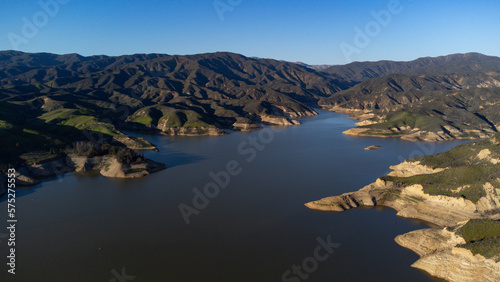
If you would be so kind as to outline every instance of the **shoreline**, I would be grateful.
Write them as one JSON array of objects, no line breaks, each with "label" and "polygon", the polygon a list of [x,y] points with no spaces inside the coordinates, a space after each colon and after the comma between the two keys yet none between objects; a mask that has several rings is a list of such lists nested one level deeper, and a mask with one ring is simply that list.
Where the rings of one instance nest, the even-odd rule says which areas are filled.
[{"label": "shoreline", "polygon": [[[85,157],[68,154],[66,155],[57,157],[41,161],[39,164],[29,165],[24,165],[16,168],[16,184],[21,187],[31,187],[41,183],[48,178],[62,175],[69,172],[76,172],[97,171],[103,176],[113,178],[140,178],[167,168],[165,164],[156,162],[145,158],[139,163],[128,164],[120,163],[115,157],[108,155],[92,157]],[[149,134],[157,136],[204,137],[217,137],[231,134],[223,129],[216,127],[187,128],[181,127],[179,128],[166,128],[163,130],[142,130],[130,131],[131,134],[127,134],[122,139],[139,140],[145,142],[148,146],[141,147],[134,143],[130,143],[126,148],[138,151],[149,150],[158,152],[158,147],[138,136],[142,134]],[[303,124],[298,119],[317,116],[318,114],[313,108],[310,112],[302,112],[287,116],[267,116],[261,117],[262,125],[254,124],[242,124],[236,123],[234,129],[239,129],[235,132],[242,132],[257,131],[263,128],[263,125],[289,127]],[[6,178],[3,173],[0,177],[0,196],[2,196],[7,192],[6,185]]]},{"label": "shoreline", "polygon": [[[117,158],[109,155],[92,157],[87,157],[72,155],[68,155],[44,163],[19,167],[16,171],[16,186],[29,188],[39,184],[46,180],[47,178],[61,176],[67,173],[73,173],[94,171],[99,172],[103,177],[118,178],[136,178],[143,177],[156,172],[166,169],[165,164],[161,163],[145,158],[129,164],[119,162]],[[2,174],[0,180],[3,188],[5,187],[6,177]],[[0,189],[0,196],[6,193],[7,189]]]},{"label": "shoreline", "polygon": [[[369,111],[317,105],[317,107],[311,107],[311,111],[301,112],[292,114],[288,113],[289,116],[274,117],[266,116],[261,119],[262,124],[251,124],[257,126],[248,128],[239,124],[235,125],[239,132],[257,131],[263,128],[263,125],[276,126],[282,126],[286,127],[291,126],[301,125],[301,122],[295,119],[303,119],[317,116],[319,111],[325,111],[346,114],[348,119],[357,120],[363,123],[368,118],[376,116]],[[73,158],[69,155],[50,159],[39,164],[31,165],[27,165],[16,168],[16,171],[21,171],[21,180],[18,184],[22,186],[32,186],[42,182],[44,178],[69,172],[79,172],[78,168],[72,169],[70,168],[75,165],[70,163],[64,164],[60,163],[62,159],[69,158]],[[205,137],[214,137],[223,136],[231,133],[217,127],[213,128],[203,128],[188,132],[186,128],[178,128],[170,130],[161,131],[155,130],[147,130],[129,131],[133,134],[125,134],[125,139],[140,140],[145,141],[149,146],[141,147],[136,144],[129,144],[128,148],[135,150],[148,150],[159,151],[155,146],[137,135],[144,134],[163,136]],[[102,172],[102,167],[107,165],[107,158],[101,158],[106,160],[102,161],[100,165],[96,164],[96,161],[90,160],[92,164],[93,170],[99,171],[103,176],[119,178],[131,178],[142,177],[160,170],[165,169],[164,164],[157,164],[154,166],[164,166],[160,169],[145,170],[141,173],[135,172],[129,175],[126,169],[119,170],[112,173]],[[385,138],[389,136],[372,135],[350,135],[360,137],[370,137]],[[45,167],[48,166],[57,167],[51,172],[45,168],[41,170],[45,172],[37,172],[40,167]],[[422,140],[407,140],[398,136],[390,136],[391,137],[413,142]],[[343,132],[345,135],[350,130],[357,129],[357,126]],[[0,188],[0,196],[6,193]],[[89,170],[89,167],[82,167],[83,171]],[[152,159],[145,162],[155,163]],[[4,184],[1,178],[0,183]]]},{"label": "shoreline", "polygon": [[495,134],[495,132],[486,133],[475,129],[461,131],[451,128],[446,128],[446,131],[443,130],[434,132],[434,131],[421,130],[420,128],[414,128],[407,126],[387,128],[375,128],[363,127],[383,123],[387,117],[383,115],[378,115],[369,110],[354,109],[350,108],[345,108],[334,106],[318,105],[324,110],[340,113],[349,114],[348,118],[357,121],[356,126],[343,132],[346,135],[356,137],[392,138],[398,138],[406,141],[415,142],[423,141],[426,142],[436,142],[456,140],[476,140],[489,138]]},{"label": "shoreline", "polygon": [[[453,231],[462,226],[470,220],[489,218],[493,220],[500,220],[500,214],[488,215],[487,210],[500,207],[500,194],[496,193],[500,190],[493,191],[475,203],[467,199],[425,194],[422,185],[418,184],[402,187],[396,183],[378,178],[375,182],[368,185],[355,192],[351,192],[336,196],[325,198],[304,204],[310,209],[329,212],[342,212],[353,208],[382,206],[396,210],[398,216],[410,219],[416,219],[429,223],[430,228],[417,230],[397,236],[394,240],[397,244],[418,254],[420,258],[411,266],[425,271],[431,275],[451,281],[472,281],[479,276],[487,281],[500,281],[500,263],[479,254],[473,254],[470,250],[457,246],[466,243],[464,239]],[[418,162],[406,162],[390,167],[392,171],[389,175],[407,177],[417,175],[437,173],[445,169],[435,169],[422,165]],[[484,202],[496,200],[496,204],[485,207]],[[459,266],[469,265],[465,268]]]}]

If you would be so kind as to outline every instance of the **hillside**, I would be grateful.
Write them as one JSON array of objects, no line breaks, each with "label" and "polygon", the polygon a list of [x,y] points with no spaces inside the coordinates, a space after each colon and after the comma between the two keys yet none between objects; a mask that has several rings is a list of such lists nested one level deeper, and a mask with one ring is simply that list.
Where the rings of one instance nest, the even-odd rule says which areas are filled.
[{"label": "hillside", "polygon": [[305,204],[311,209],[340,212],[362,206],[386,206],[397,210],[399,216],[420,219],[438,226],[430,229],[418,230],[399,236],[395,239],[397,243],[416,252],[421,258],[412,265],[428,272],[432,275],[451,281],[497,281],[500,277],[500,166],[500,133],[486,140],[459,145],[446,152],[407,160],[401,164],[391,167],[391,173],[378,179],[375,183],[366,186],[358,191],[315,201]]},{"label": "hillside", "polygon": [[75,54],[26,53],[15,51],[2,51],[0,55],[0,124],[2,164],[26,164],[39,162],[66,153],[78,141],[89,141],[97,146],[104,142],[120,147],[139,149],[154,149],[153,145],[123,133],[127,130],[172,135],[224,135],[229,130],[254,130],[265,124],[287,126],[300,124],[295,118],[317,115],[312,107],[352,113],[361,122],[358,127],[345,133],[358,136],[398,137],[410,140],[438,141],[459,138],[485,138],[497,132],[500,125],[499,106],[500,69],[499,58],[472,53],[433,58],[423,58],[408,62],[393,62],[389,61],[354,63],[343,66],[332,66],[320,72],[307,65],[267,59],[249,58],[242,55],[224,52],[193,55],[138,54],[113,57],[107,56],[94,56],[86,57]]},{"label": "hillside", "polygon": [[[362,80],[362,82],[346,90],[337,92],[327,98],[321,99],[319,104],[327,109],[352,113],[355,118],[362,121],[357,128],[347,131],[346,134],[358,136],[397,137],[413,141],[417,140],[432,141],[455,139],[464,139],[485,138],[498,131],[500,120],[498,113],[500,109],[500,59],[477,54],[467,54],[433,58],[425,58],[406,63],[398,62],[359,63],[343,69],[338,66],[338,75]],[[352,71],[353,76],[345,76],[346,70]],[[358,69],[353,66],[364,65]],[[376,71],[368,71],[376,67]]]},{"label": "hillside", "polygon": [[[14,51],[0,52],[0,123],[2,163],[19,164],[41,161],[45,158],[52,158],[76,141],[106,142],[131,148],[154,148],[151,144],[124,134],[123,130],[143,131],[173,135],[226,135],[225,129],[236,130],[250,130],[260,128],[259,124],[292,125],[298,124],[295,118],[317,115],[309,105],[315,105],[317,101],[347,87],[345,82],[336,78],[296,64],[266,59],[254,59],[231,53],[217,53],[186,56],[173,56],[157,54],[138,54],[115,57],[101,56],[84,57],[77,54],[60,55],[44,53],[33,54]],[[35,159],[25,153],[40,151]]]},{"label": "hillside", "polygon": [[355,62],[344,65],[336,65],[323,69],[324,72],[337,75],[347,81],[352,81],[356,84],[372,78],[381,77],[393,74],[420,75],[447,74],[463,74],[479,72],[500,71],[500,58],[492,56],[488,56],[477,53],[467,53],[465,54],[458,54],[436,57],[426,57],[407,62],[391,61],[386,60],[374,62]]}]

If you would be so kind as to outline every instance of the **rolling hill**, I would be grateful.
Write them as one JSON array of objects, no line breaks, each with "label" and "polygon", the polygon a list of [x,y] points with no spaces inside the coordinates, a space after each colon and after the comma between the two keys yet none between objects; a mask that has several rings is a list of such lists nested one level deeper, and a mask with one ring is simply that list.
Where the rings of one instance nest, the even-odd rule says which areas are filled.
[{"label": "rolling hill", "polygon": [[122,130],[131,130],[174,135],[217,135],[226,134],[225,129],[236,130],[249,130],[259,128],[259,124],[294,125],[299,123],[295,118],[317,115],[310,106],[338,91],[347,88],[348,83],[333,75],[317,72],[309,68],[286,62],[267,59],[255,59],[232,53],[217,53],[186,56],[173,56],[158,54],[139,54],[115,57],[101,56],[84,57],[77,54],[60,55],[45,53],[26,53],[14,51],[0,52],[0,132],[2,136],[2,163],[20,164],[34,161],[19,156],[32,151],[44,151],[59,152],[77,141],[105,142],[132,148],[151,148],[151,144],[124,134]]},{"label": "rolling hill", "polygon": [[[362,121],[357,128],[347,131],[346,134],[360,136],[399,137],[409,140],[439,141],[460,138],[485,138],[498,131],[500,120],[498,113],[500,109],[500,58],[486,56],[474,53],[434,58],[425,58],[406,63],[402,62],[355,63],[337,68],[337,76],[356,79],[362,81],[349,89],[337,92],[326,98],[320,99],[319,104],[325,108],[352,113]],[[328,71],[334,71],[331,67]]]},{"label": "rolling hill", "polygon": [[362,62],[314,69],[307,65],[268,59],[250,58],[238,54],[223,52],[192,55],[139,54],[119,56],[82,56],[75,54],[26,53],[15,51],[2,51],[0,55],[0,124],[2,164],[21,164],[39,162],[64,153],[80,141],[92,142],[97,147],[102,143],[137,149],[155,147],[144,140],[122,133],[127,130],[172,135],[223,135],[228,130],[254,130],[265,124],[286,126],[299,124],[296,118],[316,115],[313,107],[352,113],[362,123],[345,134],[361,136],[398,137],[413,140],[437,141],[458,138],[483,138],[496,133],[500,125],[499,107],[500,93],[500,58],[473,53],[452,55],[434,58],[422,58],[409,62]]}]

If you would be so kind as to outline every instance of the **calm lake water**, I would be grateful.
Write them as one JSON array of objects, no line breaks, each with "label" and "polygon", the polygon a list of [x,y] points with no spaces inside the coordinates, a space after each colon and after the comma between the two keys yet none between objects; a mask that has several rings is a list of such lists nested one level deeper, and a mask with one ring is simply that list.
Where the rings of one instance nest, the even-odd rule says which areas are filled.
[{"label": "calm lake water", "polygon": [[[17,189],[17,264],[15,277],[6,273],[7,244],[4,238],[0,238],[1,268],[0,281],[120,281],[116,276],[126,275],[123,281],[282,281],[282,275],[294,265],[307,264],[302,276],[309,281],[433,281],[428,275],[409,266],[419,258],[416,254],[397,245],[393,240],[398,234],[427,227],[425,224],[397,217],[392,209],[357,209],[342,213],[327,213],[310,210],[304,206],[306,202],[359,189],[387,173],[390,165],[398,164],[405,158],[447,150],[461,142],[431,143],[415,143],[394,139],[356,138],[343,135],[342,131],[352,128],[355,122],[342,114],[321,111],[319,116],[301,120],[304,125],[262,132],[236,133],[220,137],[188,137],[142,136],[158,146],[161,152],[145,152],[147,157],[167,164],[169,168],[141,179],[127,180],[110,179],[94,174],[79,175],[71,174],[48,180],[32,189]],[[194,188],[202,189],[213,180],[208,173],[223,171],[229,162],[237,162],[240,173],[230,178],[229,184],[186,224],[178,206],[182,203],[193,207]],[[321,262],[311,258],[320,245],[317,238],[339,244],[330,255],[321,248]],[[0,203],[1,233],[5,233],[7,203],[4,195]],[[370,151],[363,150],[369,145],[381,145],[385,149]],[[260,144],[253,150],[247,138],[256,138]],[[304,281],[293,273],[285,277],[293,281]]]}]

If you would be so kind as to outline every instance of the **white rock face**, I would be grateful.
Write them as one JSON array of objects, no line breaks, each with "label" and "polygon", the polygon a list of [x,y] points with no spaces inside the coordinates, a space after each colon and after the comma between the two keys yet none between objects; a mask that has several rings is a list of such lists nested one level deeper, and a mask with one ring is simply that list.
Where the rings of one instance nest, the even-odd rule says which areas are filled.
[{"label": "white rock face", "polygon": [[392,171],[388,174],[389,176],[400,177],[408,177],[416,175],[427,174],[431,174],[443,171],[446,169],[444,168],[439,168],[433,169],[429,167],[422,165],[421,165],[419,161],[415,162],[410,162],[406,161],[402,163],[394,166],[389,167]]},{"label": "white rock face", "polygon": [[454,226],[459,222],[473,218],[480,218],[480,215],[476,211],[476,205],[469,200],[439,195],[429,195],[424,193],[422,185],[418,184],[406,187],[401,191],[400,198],[394,201],[389,205],[397,209],[399,216],[410,218],[417,218],[423,220],[442,226]]},{"label": "white rock face", "polygon": [[473,255],[469,250],[462,248],[453,248],[442,252],[438,252],[420,259],[411,266],[413,267],[421,269],[431,274],[431,275],[445,279],[449,281],[493,281],[491,282],[500,281],[500,263],[496,263],[492,260],[486,259],[480,255]]},{"label": "white rock face", "polygon": [[[482,185],[486,195],[476,203],[467,199],[440,195],[431,195],[424,193],[423,186],[419,184],[411,185],[405,187],[396,183],[379,178],[376,182],[368,185],[356,192],[326,198],[305,204],[308,208],[326,211],[342,211],[361,206],[385,205],[398,211],[397,216],[420,219],[437,225],[442,227],[413,231],[396,237],[395,241],[400,245],[410,249],[420,255],[420,259],[411,266],[424,270],[434,276],[451,281],[500,281],[500,262],[496,262],[492,259],[487,259],[480,255],[475,255],[468,250],[457,246],[465,243],[464,239],[443,227],[454,227],[462,225],[471,219],[500,219],[500,178],[490,180]],[[418,175],[438,173],[449,168],[439,168],[435,169],[422,165],[418,162],[406,162],[393,166],[389,176],[398,177],[407,177]],[[495,164],[499,163],[490,150],[484,149],[472,158]],[[457,187],[452,191],[457,192],[463,189],[467,189],[468,185]]]},{"label": "white rock face", "polygon": [[500,159],[492,158],[491,155],[491,151],[488,149],[484,149],[480,151],[477,156],[479,158],[477,159],[489,161],[491,163],[495,165],[500,163]]},{"label": "white rock face", "polygon": [[451,281],[500,281],[500,264],[491,259],[487,259],[480,255],[473,255],[469,250],[455,246],[466,243],[464,239],[456,234],[445,229],[439,229],[433,228],[413,231],[396,237],[395,239],[396,243],[417,253],[421,258],[411,266],[425,271],[434,276],[442,278]]},{"label": "white rock face", "polygon": [[[477,205],[477,209],[479,212],[483,212],[500,208],[500,189],[499,189],[495,187],[491,184],[492,183],[486,182],[483,186],[485,193],[486,191],[486,196],[479,199],[478,203],[475,205]],[[497,180],[498,184],[499,180]]]},{"label": "white rock face", "polygon": [[286,126],[299,125],[300,123],[299,121],[283,117],[277,117],[262,115],[261,117],[261,121],[264,123],[275,125],[281,125]]}]

